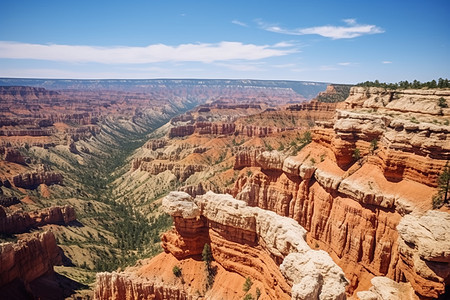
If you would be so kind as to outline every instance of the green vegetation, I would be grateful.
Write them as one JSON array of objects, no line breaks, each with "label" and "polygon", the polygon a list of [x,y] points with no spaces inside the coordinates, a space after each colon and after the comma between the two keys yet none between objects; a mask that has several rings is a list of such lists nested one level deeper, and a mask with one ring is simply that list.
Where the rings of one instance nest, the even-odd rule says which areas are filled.
[{"label": "green vegetation", "polygon": [[243,285],[243,291],[247,293],[251,288],[253,284],[252,279],[251,281],[250,277],[247,277]]},{"label": "green vegetation", "polygon": [[243,299],[246,300],[254,300],[253,296],[251,295],[253,294],[246,294]]},{"label": "green vegetation", "polygon": [[432,203],[433,209],[437,209],[441,207],[441,206],[445,204],[449,204],[449,198],[450,176],[450,170],[449,163],[447,160],[447,162],[442,173],[441,174],[438,178],[438,192],[434,195],[432,199]]},{"label": "green vegetation", "polygon": [[207,275],[207,280],[206,287],[207,289],[211,288],[214,282],[216,271],[211,265],[213,258],[210,246],[209,244],[205,244],[202,253],[202,259],[205,263],[205,268]]},{"label": "green vegetation", "polygon": [[412,123],[418,124],[421,122],[419,121],[413,116],[410,120]]},{"label": "green vegetation", "polygon": [[373,139],[371,142],[370,147],[371,154],[373,155],[376,149],[377,150],[378,148],[378,143],[377,139]]},{"label": "green vegetation", "polygon": [[182,271],[180,267],[176,265],[172,268],[172,270],[173,274],[177,277],[181,277],[181,271]]},{"label": "green vegetation", "polygon": [[389,89],[410,89],[433,88],[450,88],[450,84],[448,79],[439,78],[437,82],[434,80],[423,83],[417,80],[415,80],[412,82],[405,81],[401,81],[397,83],[382,83],[377,80],[373,81],[368,81],[356,84],[357,86],[368,87],[379,87]]},{"label": "green vegetation", "polygon": [[360,150],[359,148],[355,148],[353,151],[352,157],[356,160],[354,161],[358,161],[361,157]]},{"label": "green vegetation", "polygon": [[446,101],[443,97],[440,97],[438,100],[438,106],[442,108],[448,108],[448,105]]},{"label": "green vegetation", "polygon": [[264,142],[265,148],[267,151],[271,151],[274,150],[272,146],[268,143],[265,141]]},{"label": "green vegetation", "polygon": [[291,141],[290,145],[291,147],[290,148],[292,152],[292,155],[297,155],[298,151],[299,151],[307,145],[312,142],[312,136],[310,131],[306,131],[303,135],[304,136],[300,137],[298,136],[295,140]]},{"label": "green vegetation", "polygon": [[345,100],[349,95],[352,85],[336,84],[334,84],[330,85],[334,88],[335,92],[336,93],[320,93],[316,98],[317,101],[321,102],[332,103],[341,102]]}]

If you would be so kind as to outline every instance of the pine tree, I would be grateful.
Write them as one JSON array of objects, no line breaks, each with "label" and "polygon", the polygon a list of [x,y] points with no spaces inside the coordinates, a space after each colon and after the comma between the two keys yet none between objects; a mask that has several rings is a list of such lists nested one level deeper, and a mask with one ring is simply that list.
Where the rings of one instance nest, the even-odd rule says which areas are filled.
[{"label": "pine tree", "polygon": [[441,174],[438,178],[438,190],[437,194],[434,195],[432,200],[433,208],[438,208],[442,206],[444,204],[448,204],[449,202],[449,198],[450,176],[450,170],[449,163],[447,160],[447,162],[442,173]]}]

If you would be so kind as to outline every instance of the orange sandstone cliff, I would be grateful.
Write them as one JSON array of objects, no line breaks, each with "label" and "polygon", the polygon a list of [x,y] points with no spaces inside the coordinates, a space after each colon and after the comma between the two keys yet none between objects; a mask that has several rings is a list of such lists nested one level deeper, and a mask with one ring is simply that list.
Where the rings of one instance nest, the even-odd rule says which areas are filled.
[{"label": "orange sandstone cliff", "polygon": [[[449,284],[449,255],[448,212],[433,215],[433,228],[427,231],[418,225],[417,236],[403,224],[412,217],[432,219],[425,212],[431,208],[431,199],[436,190],[437,178],[450,157],[450,144],[449,109],[437,106],[439,97],[450,98],[450,91],[412,90],[396,92],[373,88],[353,88],[343,106],[345,110],[337,110],[334,122],[322,122],[313,132],[313,142],[302,150],[297,156],[289,157],[275,151],[256,154],[239,154],[235,164],[241,167],[259,167],[251,176],[241,176],[236,182],[233,195],[253,206],[257,206],[297,220],[308,232],[308,242],[327,251],[343,269],[350,282],[347,292],[351,294],[356,290],[367,289],[373,276],[386,276],[398,282],[408,281],[419,296],[435,298],[444,293],[445,286]],[[441,244],[434,254],[427,255],[420,254],[424,239],[433,244]],[[244,165],[242,157],[255,157],[254,164]]]},{"label": "orange sandstone cliff", "polygon": [[[253,293],[257,287],[261,294],[261,299],[344,299],[347,281],[342,271],[325,251],[310,249],[305,240],[306,232],[298,223],[293,220],[259,208],[247,206],[245,202],[237,200],[229,195],[216,194],[209,192],[202,196],[194,198],[183,192],[173,192],[163,199],[162,208],[174,218],[175,228],[164,235],[162,239],[165,252],[139,267],[118,273],[98,273],[95,294],[95,299],[138,299],[142,297],[149,299],[196,299],[203,297],[210,299],[241,299],[247,293],[241,289],[246,277],[253,279],[255,288],[248,292]],[[198,285],[198,279],[193,278],[193,271],[187,268],[192,266],[205,270],[204,267],[188,262],[201,254],[205,244],[210,244],[216,270],[214,284],[208,289]],[[181,266],[182,279],[178,280],[171,272],[159,273],[162,263],[169,271],[175,266]],[[228,278],[231,282],[222,282]]]}]

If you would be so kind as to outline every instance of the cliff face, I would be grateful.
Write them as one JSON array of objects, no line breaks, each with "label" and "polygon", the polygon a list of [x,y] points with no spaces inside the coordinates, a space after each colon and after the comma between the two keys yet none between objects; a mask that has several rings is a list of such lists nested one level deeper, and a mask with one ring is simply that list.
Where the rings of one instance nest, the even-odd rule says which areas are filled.
[{"label": "cliff face", "polygon": [[53,266],[61,263],[61,259],[54,235],[49,231],[41,233],[37,233],[19,240],[17,243],[4,243],[0,244],[0,288],[17,279],[24,281],[25,283],[29,283],[43,275],[53,271]]},{"label": "cliff face", "polygon": [[42,184],[50,185],[55,184],[61,184],[63,181],[63,175],[59,173],[48,171],[37,171],[35,172],[19,174],[12,177],[12,181],[15,186],[22,188],[33,189]]},{"label": "cliff face", "polygon": [[[174,218],[175,228],[163,236],[164,250],[181,262],[201,254],[204,245],[209,243],[216,266],[226,271],[239,274],[241,278],[250,277],[261,291],[261,299],[324,299],[344,299],[346,280],[342,271],[324,251],[312,250],[305,242],[305,230],[293,220],[258,208],[247,206],[244,202],[236,200],[228,195],[220,195],[209,192],[194,199],[182,192],[173,192],[163,200],[163,209]],[[128,272],[98,275],[95,294],[97,299],[105,299],[106,294],[114,299],[133,297],[131,291],[142,290],[140,297],[163,299],[191,299],[194,294],[190,287],[183,286],[178,293],[171,292],[169,298],[167,289],[164,295],[155,291],[155,280],[147,282],[145,291],[141,288],[143,279],[136,281],[138,286],[134,289],[135,281],[129,281],[132,287],[120,288],[124,286],[120,282],[134,275],[143,273],[139,269],[133,273]],[[220,297],[225,293],[226,285],[216,279],[206,296]],[[226,299],[239,299],[245,295],[236,290],[234,295]]]},{"label": "cliff face", "polygon": [[445,285],[450,285],[450,214],[444,212],[430,211],[420,217],[411,215],[407,215],[402,219],[397,228],[399,232],[399,264],[405,278],[419,294],[430,296],[435,298],[445,292]]},{"label": "cliff face", "polygon": [[[250,176],[241,175],[236,182],[233,195],[253,206],[257,206],[294,219],[308,231],[308,242],[327,251],[343,269],[350,281],[348,292],[369,287],[368,283],[371,277],[383,275],[398,281],[408,280],[419,295],[432,298],[442,294],[449,279],[448,274],[435,267],[421,267],[430,264],[431,259],[417,253],[418,249],[417,242],[405,246],[404,237],[399,235],[399,224],[404,216],[413,213],[422,214],[431,207],[431,196],[435,193],[436,181],[450,155],[450,128],[448,124],[450,111],[437,106],[439,96],[450,99],[450,91],[416,91],[388,92],[384,90],[353,88],[343,106],[346,110],[337,110],[334,122],[322,122],[313,132],[313,142],[300,151],[297,156],[285,158],[282,154],[267,151],[257,156],[250,150],[236,156],[235,168],[260,167]],[[440,254],[441,261],[436,264],[448,269],[444,254]],[[428,239],[436,242],[443,238],[426,235]]]},{"label": "cliff face", "polygon": [[75,211],[73,207],[68,205],[63,206],[57,206],[51,207],[38,211],[30,212],[16,211],[10,214],[8,214],[0,205],[0,233],[12,234],[15,233],[23,233],[30,229],[43,226],[47,224],[57,224],[64,225],[68,224],[76,219]]}]

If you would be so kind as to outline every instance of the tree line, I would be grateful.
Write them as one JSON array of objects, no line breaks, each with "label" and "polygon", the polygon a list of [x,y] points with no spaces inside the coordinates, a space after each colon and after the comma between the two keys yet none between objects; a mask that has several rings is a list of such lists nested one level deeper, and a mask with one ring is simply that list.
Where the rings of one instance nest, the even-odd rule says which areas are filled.
[{"label": "tree line", "polygon": [[450,84],[448,79],[439,78],[438,81],[434,80],[426,82],[421,82],[417,80],[411,81],[413,82],[408,82],[407,80],[396,83],[392,83],[380,82],[378,80],[372,81],[366,81],[358,84],[355,86],[368,87],[379,87],[389,89],[410,89],[433,88],[450,88]]}]

